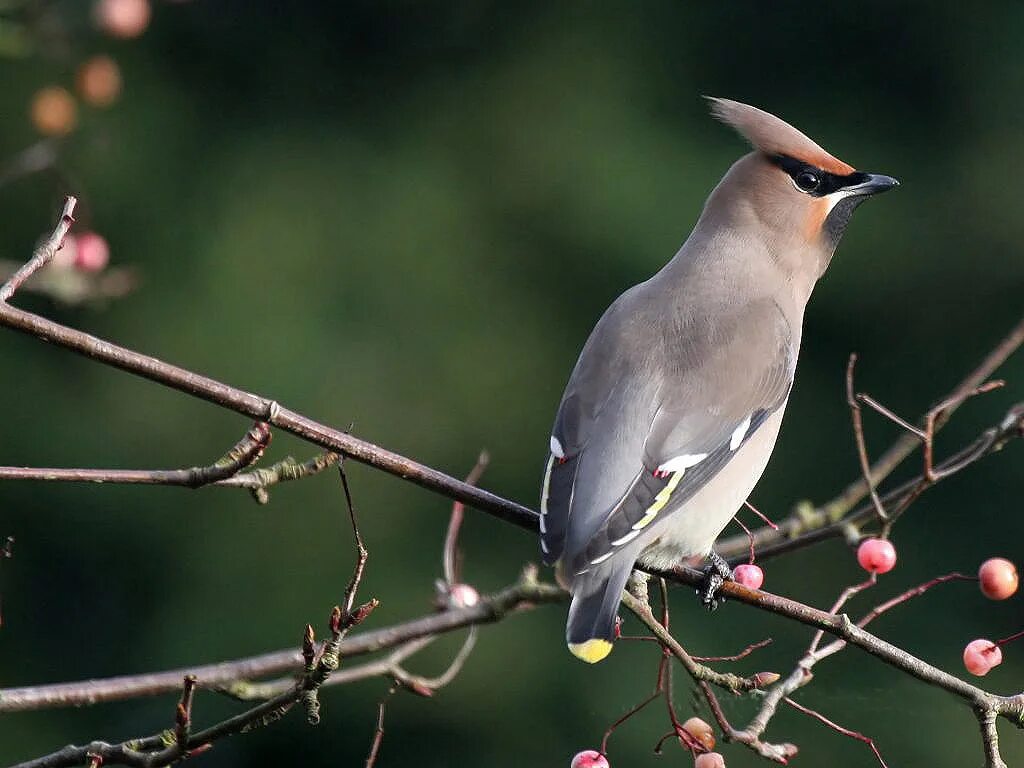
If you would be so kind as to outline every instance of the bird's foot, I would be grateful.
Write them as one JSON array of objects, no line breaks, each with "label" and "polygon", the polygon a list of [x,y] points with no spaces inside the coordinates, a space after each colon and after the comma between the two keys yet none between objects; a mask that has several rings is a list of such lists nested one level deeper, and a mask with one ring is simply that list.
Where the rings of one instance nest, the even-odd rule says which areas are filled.
[{"label": "bird's foot", "polygon": [[704,571],[704,583],[696,591],[703,605],[710,611],[716,610],[720,603],[724,602],[726,598],[717,596],[718,591],[724,582],[732,579],[732,570],[724,558],[713,551],[707,556],[710,562]]}]

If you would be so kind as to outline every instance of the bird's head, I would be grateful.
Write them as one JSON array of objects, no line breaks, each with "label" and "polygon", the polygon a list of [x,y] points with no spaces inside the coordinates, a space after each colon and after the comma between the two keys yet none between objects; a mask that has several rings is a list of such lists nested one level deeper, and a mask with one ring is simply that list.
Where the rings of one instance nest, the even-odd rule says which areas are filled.
[{"label": "bird's head", "polygon": [[727,99],[709,98],[713,115],[739,132],[755,149],[735,163],[708,201],[708,213],[726,217],[754,230],[781,259],[813,259],[815,273],[815,280],[826,268],[854,209],[868,197],[897,186],[899,181],[887,175],[862,172],[833,156],[799,130],[777,117],[757,108]]}]

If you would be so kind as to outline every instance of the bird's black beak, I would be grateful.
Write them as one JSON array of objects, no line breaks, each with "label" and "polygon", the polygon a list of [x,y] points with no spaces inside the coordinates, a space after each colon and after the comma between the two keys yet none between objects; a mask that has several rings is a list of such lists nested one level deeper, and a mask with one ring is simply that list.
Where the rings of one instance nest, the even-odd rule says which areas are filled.
[{"label": "bird's black beak", "polygon": [[882,174],[858,173],[856,183],[845,187],[845,191],[848,196],[869,196],[881,193],[889,190],[899,185],[899,181],[892,177]]}]

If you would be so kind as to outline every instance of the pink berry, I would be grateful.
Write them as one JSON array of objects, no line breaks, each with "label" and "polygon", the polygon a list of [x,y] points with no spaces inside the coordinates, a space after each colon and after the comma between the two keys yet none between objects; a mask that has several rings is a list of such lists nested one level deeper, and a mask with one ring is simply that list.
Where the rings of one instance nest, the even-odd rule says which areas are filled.
[{"label": "pink berry", "polygon": [[458,583],[452,586],[449,592],[449,600],[454,607],[462,608],[475,606],[479,601],[479,594],[476,589],[467,584]]},{"label": "pink berry", "polygon": [[1019,580],[1016,568],[1012,562],[1004,558],[997,558],[987,559],[979,568],[979,577],[980,589],[985,596],[994,600],[1003,600],[1013,595],[1018,589]]},{"label": "pink berry", "polygon": [[97,55],[84,62],[79,68],[76,74],[76,85],[79,93],[84,101],[93,106],[102,108],[110,106],[117,100],[122,88],[122,80],[119,67],[111,57],[104,55]]},{"label": "pink berry", "polygon": [[978,676],[984,676],[992,668],[1000,664],[1002,660],[1001,649],[988,639],[977,639],[970,642],[965,648],[963,654],[964,667],[972,674]]},{"label": "pink berry", "polygon": [[36,92],[33,97],[30,106],[30,118],[37,131],[45,136],[63,136],[72,132],[77,124],[77,105],[71,94],[64,88],[57,86],[48,86]]},{"label": "pink berry", "polygon": [[143,33],[150,22],[151,12],[149,0],[97,0],[94,5],[93,12],[95,23],[100,29],[113,37],[125,39],[137,37]]},{"label": "pink berry", "polygon": [[79,269],[86,272],[99,272],[105,268],[109,260],[109,247],[106,240],[96,233],[87,231],[74,235],[75,251],[75,266]]},{"label": "pink berry", "polygon": [[761,568],[752,564],[741,564],[734,569],[733,574],[733,580],[742,585],[752,589],[759,589],[764,581],[764,574]]},{"label": "pink berry", "polygon": [[714,752],[709,752],[696,756],[694,764],[694,768],[725,768],[725,762],[723,757],[720,753]]},{"label": "pink berry", "polygon": [[575,755],[572,760],[570,768],[610,768],[610,764],[604,755],[594,750],[585,750]]},{"label": "pink berry", "polygon": [[895,548],[890,541],[876,538],[867,538],[859,546],[857,552],[857,559],[862,568],[871,573],[882,574],[891,571],[895,566],[897,557]]}]

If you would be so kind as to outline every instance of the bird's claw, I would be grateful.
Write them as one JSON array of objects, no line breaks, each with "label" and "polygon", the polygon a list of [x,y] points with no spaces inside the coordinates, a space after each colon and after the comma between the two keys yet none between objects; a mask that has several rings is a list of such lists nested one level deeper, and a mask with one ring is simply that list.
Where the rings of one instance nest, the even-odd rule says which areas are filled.
[{"label": "bird's claw", "polygon": [[703,605],[710,611],[716,610],[720,603],[725,602],[725,598],[717,595],[719,589],[726,581],[732,579],[732,570],[724,558],[712,551],[709,556],[710,564],[704,569],[704,583],[696,591]]}]

